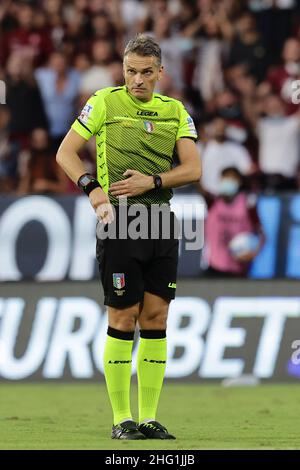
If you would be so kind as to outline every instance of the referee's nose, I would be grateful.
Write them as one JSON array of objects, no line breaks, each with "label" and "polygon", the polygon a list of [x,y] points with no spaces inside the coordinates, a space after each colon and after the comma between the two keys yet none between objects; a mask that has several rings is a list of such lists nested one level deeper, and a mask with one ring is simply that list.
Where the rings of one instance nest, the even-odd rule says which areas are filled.
[{"label": "referee's nose", "polygon": [[135,76],[135,85],[137,86],[141,86],[143,83],[143,77],[141,73],[139,72],[137,72]]}]

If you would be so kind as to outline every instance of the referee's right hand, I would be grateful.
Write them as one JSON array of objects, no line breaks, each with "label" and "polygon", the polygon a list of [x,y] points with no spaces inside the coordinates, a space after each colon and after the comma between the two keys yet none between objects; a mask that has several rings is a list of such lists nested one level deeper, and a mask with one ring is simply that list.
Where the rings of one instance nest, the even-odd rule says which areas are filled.
[{"label": "referee's right hand", "polygon": [[100,188],[96,188],[90,192],[89,197],[90,202],[100,222],[103,222],[104,224],[108,224],[112,223],[114,219],[114,215],[113,208],[106,193]]}]

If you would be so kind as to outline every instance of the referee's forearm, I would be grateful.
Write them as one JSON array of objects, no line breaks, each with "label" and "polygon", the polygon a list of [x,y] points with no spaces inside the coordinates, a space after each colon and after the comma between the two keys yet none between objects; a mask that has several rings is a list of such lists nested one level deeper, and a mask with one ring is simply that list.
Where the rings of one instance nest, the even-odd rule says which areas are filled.
[{"label": "referee's forearm", "polygon": [[77,184],[79,177],[86,173],[86,169],[83,163],[80,158],[76,152],[62,146],[61,146],[58,151],[56,155],[56,160],[57,162],[72,181]]},{"label": "referee's forearm", "polygon": [[181,164],[167,172],[158,174],[162,177],[162,186],[165,188],[173,188],[185,185],[194,182],[198,182],[201,176],[201,169],[200,164],[195,165],[191,166],[190,164]]}]

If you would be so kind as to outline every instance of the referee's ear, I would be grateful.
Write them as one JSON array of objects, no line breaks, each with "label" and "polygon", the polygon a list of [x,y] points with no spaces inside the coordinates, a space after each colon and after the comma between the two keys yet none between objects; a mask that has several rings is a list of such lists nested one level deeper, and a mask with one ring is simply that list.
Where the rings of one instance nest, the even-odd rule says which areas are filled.
[{"label": "referee's ear", "polygon": [[158,76],[157,81],[161,81],[160,80],[164,72],[164,67],[161,65],[158,72]]}]

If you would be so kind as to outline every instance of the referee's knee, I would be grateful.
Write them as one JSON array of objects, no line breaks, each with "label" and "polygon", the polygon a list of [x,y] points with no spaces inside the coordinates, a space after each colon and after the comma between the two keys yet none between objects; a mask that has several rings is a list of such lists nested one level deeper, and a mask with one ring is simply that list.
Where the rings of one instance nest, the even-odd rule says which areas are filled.
[{"label": "referee's knee", "polygon": [[139,313],[139,304],[133,306],[125,308],[118,308],[108,307],[108,320],[109,326],[113,328],[121,331],[130,332],[135,330],[137,320]]},{"label": "referee's knee", "polygon": [[144,310],[139,318],[139,325],[141,329],[146,330],[152,329],[157,330],[165,330],[167,327],[167,318],[168,314],[167,311],[163,310],[153,310],[155,311],[145,312]]}]

